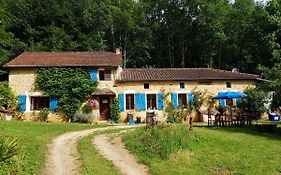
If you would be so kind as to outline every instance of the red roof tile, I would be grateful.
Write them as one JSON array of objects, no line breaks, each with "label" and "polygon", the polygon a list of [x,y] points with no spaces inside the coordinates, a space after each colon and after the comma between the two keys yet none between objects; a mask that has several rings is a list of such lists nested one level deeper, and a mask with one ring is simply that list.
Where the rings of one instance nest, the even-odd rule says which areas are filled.
[{"label": "red roof tile", "polygon": [[8,68],[13,67],[39,67],[62,66],[103,66],[116,67],[122,64],[122,59],[121,55],[116,55],[115,53],[111,52],[24,52],[3,66]]},{"label": "red roof tile", "polygon": [[222,70],[218,69],[208,68],[147,68],[138,69],[132,68],[123,69],[123,70],[121,74],[121,79],[118,81],[141,81],[170,80],[174,81],[175,80],[262,80],[258,75],[242,73]]}]

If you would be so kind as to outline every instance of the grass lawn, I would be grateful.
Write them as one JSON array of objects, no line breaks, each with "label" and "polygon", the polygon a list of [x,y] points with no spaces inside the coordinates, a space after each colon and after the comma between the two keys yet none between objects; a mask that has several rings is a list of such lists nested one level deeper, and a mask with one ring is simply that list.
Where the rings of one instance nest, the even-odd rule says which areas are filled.
[{"label": "grass lawn", "polygon": [[[56,136],[65,132],[79,130],[88,129],[98,127],[101,125],[78,124],[76,123],[66,123],[62,124],[31,122],[10,121],[8,122],[0,120],[0,136],[5,138],[9,137],[13,138],[17,137],[18,142],[19,154],[17,157],[18,161],[20,164],[17,174],[26,175],[36,174],[40,174],[44,166],[45,157],[46,149],[47,144]],[[0,173],[4,171],[2,167]]]},{"label": "grass lawn", "polygon": [[95,148],[92,144],[91,140],[97,135],[101,134],[110,133],[118,131],[116,128],[115,130],[101,131],[83,138],[78,141],[78,150],[81,156],[81,162],[80,171],[82,175],[120,175],[120,171],[114,166],[112,162],[103,157]]},{"label": "grass lawn", "polygon": [[[259,133],[255,127],[247,128],[213,128],[195,127],[193,131],[189,132],[186,127],[177,125],[168,127],[147,130],[140,128],[134,131],[126,133],[123,138],[129,150],[137,157],[139,161],[149,165],[151,175],[189,174],[244,174],[267,175],[281,174],[281,130],[280,126],[274,133]],[[173,145],[169,143],[174,141]]]}]

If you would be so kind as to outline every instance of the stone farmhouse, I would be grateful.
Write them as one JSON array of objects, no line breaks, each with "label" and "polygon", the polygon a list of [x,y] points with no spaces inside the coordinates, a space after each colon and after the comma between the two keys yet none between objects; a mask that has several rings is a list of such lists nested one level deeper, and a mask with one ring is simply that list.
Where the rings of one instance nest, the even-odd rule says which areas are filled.
[{"label": "stone farmhouse", "polygon": [[[34,84],[36,69],[44,67],[83,67],[90,70],[89,78],[94,81],[98,82],[97,90],[91,94],[91,98],[96,99],[99,103],[98,107],[93,110],[100,120],[107,120],[110,115],[110,105],[115,97],[119,97],[119,104],[122,120],[126,119],[128,113],[132,113],[143,120],[145,119],[147,111],[154,110],[159,116],[163,116],[163,111],[166,105],[163,99],[164,92],[171,94],[166,98],[176,107],[181,103],[185,109],[187,107],[188,101],[192,99],[191,91],[195,88],[202,90],[206,90],[212,95],[216,95],[220,92],[225,91],[236,91],[243,92],[247,86],[254,86],[257,82],[261,80],[259,76],[251,74],[242,73],[210,68],[122,68],[122,57],[120,53],[106,52],[24,52],[3,66],[9,71],[9,85],[17,96],[20,104],[19,109],[27,116],[34,112],[39,111],[44,108],[48,108],[52,111],[57,111],[59,98],[45,96],[43,92],[35,89]],[[221,105],[225,105],[225,101],[221,101]]]}]

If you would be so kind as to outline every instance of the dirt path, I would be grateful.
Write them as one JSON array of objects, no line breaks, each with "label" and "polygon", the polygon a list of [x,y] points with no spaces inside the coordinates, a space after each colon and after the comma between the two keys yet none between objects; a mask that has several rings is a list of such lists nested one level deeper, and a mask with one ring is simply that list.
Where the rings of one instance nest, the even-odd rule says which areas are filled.
[{"label": "dirt path", "polygon": [[148,173],[148,167],[144,165],[138,163],[125,147],[122,141],[121,137],[116,136],[114,137],[110,137],[113,135],[98,135],[93,139],[93,143],[98,149],[103,156],[112,161],[115,166],[118,167],[122,174],[127,175],[147,175]]},{"label": "dirt path", "polygon": [[91,129],[79,131],[72,132],[64,134],[54,139],[51,144],[48,145],[47,154],[47,159],[45,171],[43,174],[48,175],[78,175],[79,173],[78,169],[80,164],[78,150],[77,152],[76,143],[78,138],[86,136],[93,133],[97,131],[102,131],[112,129],[121,129],[134,127],[136,126],[129,126],[123,125],[125,126],[115,126],[100,128]]}]

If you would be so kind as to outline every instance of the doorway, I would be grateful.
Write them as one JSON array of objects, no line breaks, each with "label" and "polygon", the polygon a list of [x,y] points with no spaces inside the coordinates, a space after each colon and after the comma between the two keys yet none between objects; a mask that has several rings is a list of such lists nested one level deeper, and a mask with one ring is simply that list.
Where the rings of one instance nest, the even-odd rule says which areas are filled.
[{"label": "doorway", "polygon": [[108,120],[110,117],[110,97],[108,96],[101,96],[100,99],[100,109],[99,107],[100,111],[100,120]]}]

